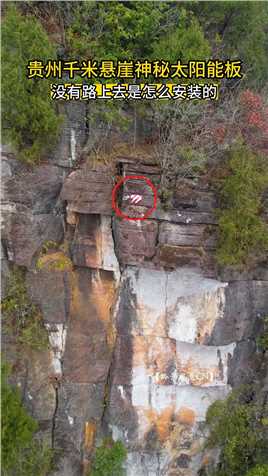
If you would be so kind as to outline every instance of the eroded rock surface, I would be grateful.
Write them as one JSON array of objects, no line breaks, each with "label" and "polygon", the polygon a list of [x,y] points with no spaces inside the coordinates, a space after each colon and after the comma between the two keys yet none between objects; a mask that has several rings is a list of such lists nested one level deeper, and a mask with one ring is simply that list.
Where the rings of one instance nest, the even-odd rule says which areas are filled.
[{"label": "eroded rock surface", "polygon": [[42,165],[37,167],[33,170],[20,166],[18,162],[12,159],[16,163],[3,180],[2,189],[3,198],[2,205],[2,239],[7,256],[10,261],[20,266],[31,267],[34,257],[45,241],[54,241],[59,243],[62,241],[64,232],[64,223],[62,214],[57,202],[63,181],[63,171],[56,166]]},{"label": "eroded rock surface", "polygon": [[[205,345],[211,334],[217,321],[223,319],[226,284],[204,277],[194,270],[182,268],[171,272],[132,267],[127,267],[122,276],[117,328],[118,332],[111,381],[111,398],[107,419],[115,437],[121,437],[131,452],[138,450],[151,453],[150,464],[157,468],[158,454],[156,450],[160,448],[163,460],[171,466],[174,458],[170,445],[174,432],[178,432],[176,443],[176,458],[187,454],[187,467],[194,475],[197,469],[194,457],[197,441],[195,436],[198,432],[200,423],[204,421],[207,408],[215,400],[226,396],[230,388],[228,384],[228,362],[232,357],[236,344],[232,343],[225,346],[213,346]],[[136,463],[137,475],[150,474],[150,470],[141,459],[139,467]],[[179,432],[188,434],[189,448],[180,447]],[[125,414],[134,413],[132,418],[126,419]],[[129,474],[133,474],[132,469],[128,467]],[[162,469],[154,474],[163,474]]]}]

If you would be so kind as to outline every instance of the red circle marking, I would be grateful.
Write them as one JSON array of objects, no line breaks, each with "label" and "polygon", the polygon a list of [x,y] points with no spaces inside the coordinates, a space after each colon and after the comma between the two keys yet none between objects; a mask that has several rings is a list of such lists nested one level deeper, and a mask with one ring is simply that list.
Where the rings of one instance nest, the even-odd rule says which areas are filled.
[{"label": "red circle marking", "polygon": [[[143,176],[136,175],[130,176],[128,175],[118,182],[114,187],[112,191],[112,207],[118,217],[128,220],[137,221],[141,221],[147,219],[152,213],[156,208],[157,202],[157,192],[156,188],[153,184],[147,177]],[[127,180],[142,180],[146,182],[149,187],[150,187],[153,193],[154,199],[153,206],[147,210],[147,212],[141,217],[130,217],[122,212],[119,208],[116,203],[116,196],[119,189]]]}]

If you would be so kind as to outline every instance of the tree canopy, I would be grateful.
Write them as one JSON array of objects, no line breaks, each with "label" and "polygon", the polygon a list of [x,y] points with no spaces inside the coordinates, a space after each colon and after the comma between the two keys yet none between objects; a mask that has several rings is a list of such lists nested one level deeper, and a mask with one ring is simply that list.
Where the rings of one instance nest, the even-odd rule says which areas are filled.
[{"label": "tree canopy", "polygon": [[19,153],[21,158],[27,161],[38,161],[55,140],[57,136],[59,120],[55,112],[53,104],[49,99],[49,83],[41,79],[29,80],[27,76],[27,65],[30,60],[44,61],[55,57],[55,49],[50,41],[46,32],[38,20],[32,16],[23,16],[12,3],[7,9],[4,16],[2,27],[2,127],[4,140],[12,145]]}]

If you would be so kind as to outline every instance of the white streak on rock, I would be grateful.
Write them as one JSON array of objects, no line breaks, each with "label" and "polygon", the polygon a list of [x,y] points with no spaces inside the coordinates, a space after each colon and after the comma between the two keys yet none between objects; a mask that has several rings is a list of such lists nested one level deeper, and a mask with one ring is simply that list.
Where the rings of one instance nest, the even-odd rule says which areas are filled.
[{"label": "white streak on rock", "polygon": [[63,324],[45,324],[48,331],[49,340],[51,348],[52,348],[53,356],[52,364],[54,369],[55,374],[60,375],[62,374],[62,359],[64,352],[65,348],[66,336],[67,330]]},{"label": "white streak on rock", "polygon": [[120,386],[119,384],[118,389],[119,391],[122,399],[125,399],[124,390],[123,386]]},{"label": "white streak on rock", "polygon": [[76,159],[76,143],[75,130],[73,129],[71,129],[70,144],[71,162],[71,166],[75,163]]},{"label": "white streak on rock", "polygon": [[120,276],[120,272],[119,265],[117,258],[115,254],[113,237],[112,235],[111,220],[110,216],[101,215],[101,257],[102,263],[101,265],[102,269],[109,270],[113,271],[116,279],[119,280]]},{"label": "white streak on rock", "polygon": [[68,416],[68,420],[70,425],[72,426],[74,423],[74,418],[69,415]]}]

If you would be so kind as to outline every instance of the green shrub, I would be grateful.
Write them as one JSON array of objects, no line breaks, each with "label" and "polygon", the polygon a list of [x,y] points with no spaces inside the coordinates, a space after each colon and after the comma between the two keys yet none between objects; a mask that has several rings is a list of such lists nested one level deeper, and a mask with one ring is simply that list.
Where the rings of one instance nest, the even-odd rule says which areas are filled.
[{"label": "green shrub", "polygon": [[215,58],[239,58],[243,63],[243,70],[245,74],[242,84],[249,82],[254,84],[259,88],[267,83],[267,30],[268,8],[267,2],[249,1],[244,1],[243,6],[237,1],[223,1],[219,2],[203,1],[186,2],[186,8],[192,11],[198,19],[206,34],[206,38],[209,38],[213,53]]},{"label": "green shrub", "polygon": [[49,81],[45,79],[27,79],[27,61],[34,60],[44,61],[55,58],[55,51],[46,33],[39,22],[34,17],[21,15],[12,3],[7,9],[2,22],[2,129],[4,141],[12,144],[18,152],[18,157],[25,161],[33,162],[39,160],[46,151],[50,149],[56,139],[59,128],[59,119],[56,114],[52,103],[49,98]]},{"label": "green shrub", "polygon": [[37,422],[28,414],[23,406],[19,392],[8,384],[7,380],[9,372],[8,366],[2,363],[1,370],[1,388],[2,392],[1,405],[1,437],[2,459],[2,472],[3,476],[46,476],[51,468],[52,456],[52,451],[39,441],[34,439],[34,434],[38,428]]},{"label": "green shrub", "polygon": [[96,449],[95,457],[93,463],[92,468],[90,471],[88,476],[122,476],[125,474],[122,466],[127,454],[126,450],[124,446],[121,441],[114,442],[110,439],[108,439],[103,441],[102,445]]},{"label": "green shrub", "polygon": [[268,464],[266,465],[258,465],[251,470],[245,475],[247,476],[268,476]]},{"label": "green shrub", "polygon": [[49,252],[51,250],[57,250],[59,248],[59,244],[57,242],[49,240],[47,240],[43,242],[41,250],[41,254],[45,254]]},{"label": "green shrub", "polygon": [[74,3],[72,15],[72,21],[67,31],[67,36],[69,51],[74,55],[84,59],[88,57],[93,57],[97,59],[110,59],[127,58],[131,59],[135,58],[146,57],[150,52],[153,39],[158,38],[161,15],[166,6],[155,2],[98,2],[85,0],[87,1]]},{"label": "green shrub", "polygon": [[6,296],[1,303],[1,307],[3,315],[3,330],[14,336],[17,342],[23,345],[26,345],[35,350],[41,350],[48,347],[48,335],[43,323],[41,314],[39,310],[31,301],[27,293],[23,271],[19,268],[13,270],[8,280]]},{"label": "green shrub", "polygon": [[181,5],[177,6],[178,10],[179,21],[169,30],[158,41],[154,43],[154,49],[153,54],[155,58],[164,58],[169,60],[175,64],[179,58],[184,61],[188,61],[194,58],[199,60],[208,58],[211,52],[211,48],[209,42],[205,37],[204,32],[197,19]]},{"label": "green shrub", "polygon": [[221,202],[222,208],[219,213],[219,228],[220,234],[217,254],[218,262],[224,265],[245,265],[251,257],[264,256],[268,248],[268,227],[260,216],[262,195],[268,184],[268,173],[262,158],[256,155],[244,146],[238,146],[231,151],[231,155],[229,163],[230,169],[230,173],[224,181],[221,193]]},{"label": "green shrub", "polygon": [[71,270],[72,268],[72,262],[70,258],[62,251],[58,251],[48,251],[47,253],[43,254],[39,257],[37,261],[36,266],[38,270],[44,269],[53,271],[64,271]]},{"label": "green shrub", "polygon": [[268,351],[268,317],[265,317],[263,320],[263,332],[258,336],[256,340],[258,345],[262,350],[267,351]]},{"label": "green shrub", "polygon": [[179,58],[188,60],[196,58],[200,59],[209,55],[211,50],[208,40],[204,37],[204,32],[192,12],[187,12],[185,5],[173,5],[167,2],[152,2],[148,1],[140,2],[131,1],[127,2],[98,2],[86,0],[72,5],[72,19],[66,33],[69,52],[74,56],[82,58],[93,57],[100,60],[107,59],[160,59],[175,61]]},{"label": "green shrub", "polygon": [[231,393],[227,399],[223,401],[216,401],[208,408],[206,421],[210,429],[210,434],[207,443],[207,447],[219,447],[221,451],[219,463],[213,475],[218,476],[245,476],[248,470],[259,464],[263,464],[267,462],[267,447],[268,443],[266,430],[265,419],[261,418],[263,408],[252,400],[252,389],[245,387]]}]

